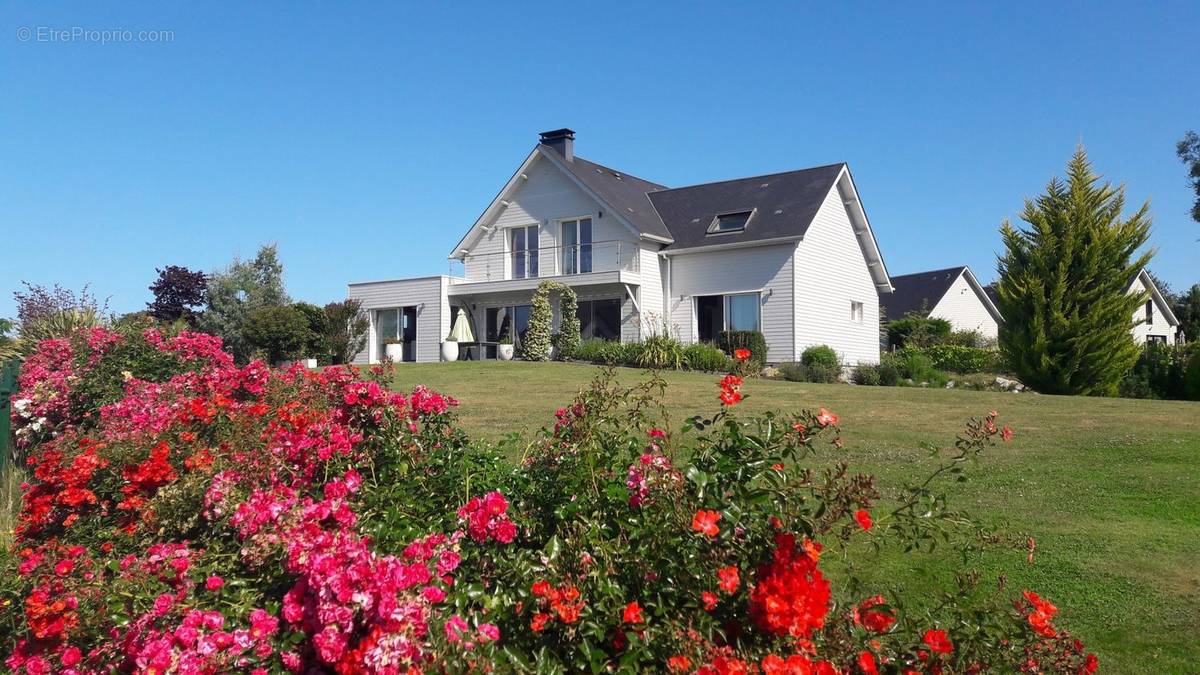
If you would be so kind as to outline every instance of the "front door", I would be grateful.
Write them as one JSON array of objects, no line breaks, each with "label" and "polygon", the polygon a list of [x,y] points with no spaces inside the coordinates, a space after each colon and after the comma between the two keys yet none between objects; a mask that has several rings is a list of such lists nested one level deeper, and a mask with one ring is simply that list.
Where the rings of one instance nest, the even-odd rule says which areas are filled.
[{"label": "front door", "polygon": [[698,335],[699,342],[715,342],[718,336],[724,329],[724,296],[718,295],[714,296],[699,296],[695,298]]}]

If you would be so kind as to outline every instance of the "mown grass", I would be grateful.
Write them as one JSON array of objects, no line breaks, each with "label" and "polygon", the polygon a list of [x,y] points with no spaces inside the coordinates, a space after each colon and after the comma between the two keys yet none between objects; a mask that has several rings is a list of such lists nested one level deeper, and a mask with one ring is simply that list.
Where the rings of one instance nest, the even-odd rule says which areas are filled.
[{"label": "mown grass", "polygon": [[[744,389],[750,395],[738,412],[827,407],[840,414],[846,448],[830,460],[845,458],[857,470],[875,474],[884,493],[927,473],[935,464],[920,443],[950,444],[967,418],[999,409],[1002,421],[1016,429],[1015,441],[990,450],[965,483],[946,486],[953,505],[968,511],[990,527],[1010,534],[1027,533],[1038,541],[1035,564],[1027,564],[1019,550],[998,549],[971,563],[991,576],[1007,573],[1011,589],[1033,588],[1052,598],[1061,608],[1061,621],[1100,655],[1105,672],[1197,672],[1200,661],[1200,453],[1200,404],[964,391],[822,385],[752,379]],[[553,363],[462,362],[398,365],[393,384],[401,390],[422,383],[461,399],[461,424],[473,438],[492,441],[511,433],[530,436],[598,372],[595,367]],[[885,554],[870,573],[880,585],[907,584],[931,594],[949,583],[962,561],[941,553],[932,556]],[[717,408],[715,378],[709,375],[667,372],[667,403],[675,422]],[[631,384],[646,376],[641,371],[621,369],[620,381]]]}]

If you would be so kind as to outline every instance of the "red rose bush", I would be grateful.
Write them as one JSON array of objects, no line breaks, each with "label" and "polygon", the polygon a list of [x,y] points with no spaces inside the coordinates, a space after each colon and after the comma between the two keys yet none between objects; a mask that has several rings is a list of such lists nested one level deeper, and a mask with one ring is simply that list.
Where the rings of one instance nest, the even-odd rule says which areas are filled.
[{"label": "red rose bush", "polygon": [[530,442],[471,443],[455,425],[454,400],[420,386],[407,394],[389,392],[383,371],[269,369],[259,362],[237,367],[214,336],[91,328],[68,339],[43,342],[24,365],[13,407],[14,430],[29,469],[13,550],[2,564],[4,663],[15,673],[104,673],[331,672],[335,673],[660,671],[698,673],[867,673],[1094,672],[1097,662],[1056,620],[1056,605],[1029,589],[1011,596],[973,592],[981,580],[967,574],[931,608],[858,578],[854,571],[887,547],[923,552],[932,538],[978,545],[962,514],[951,511],[935,486],[1010,432],[993,413],[971,422],[928,479],[883,496],[872,480],[820,455],[840,448],[837,414],[827,411],[740,417],[736,408],[752,391],[752,381],[731,373],[713,387],[714,414],[672,423],[659,377],[628,390],[603,373]]}]

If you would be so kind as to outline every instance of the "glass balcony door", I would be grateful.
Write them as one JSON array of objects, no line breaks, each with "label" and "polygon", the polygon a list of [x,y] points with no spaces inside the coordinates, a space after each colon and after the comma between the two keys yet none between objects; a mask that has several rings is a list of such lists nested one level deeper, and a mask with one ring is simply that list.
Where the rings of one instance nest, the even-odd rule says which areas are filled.
[{"label": "glass balcony door", "polygon": [[580,218],[561,222],[562,231],[561,264],[562,274],[567,275],[590,273],[592,269],[592,218]]},{"label": "glass balcony door", "polygon": [[535,278],[539,277],[539,255],[538,226],[534,225],[526,227],[515,228],[511,230],[510,248],[512,256],[512,279]]}]

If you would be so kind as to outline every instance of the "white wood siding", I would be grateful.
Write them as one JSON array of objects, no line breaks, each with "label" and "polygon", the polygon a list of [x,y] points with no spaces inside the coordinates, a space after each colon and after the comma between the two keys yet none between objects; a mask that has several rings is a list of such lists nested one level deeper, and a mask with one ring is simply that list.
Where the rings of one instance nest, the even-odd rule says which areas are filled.
[{"label": "white wood siding", "polygon": [[639,277],[641,281],[638,298],[642,314],[640,321],[643,334],[650,334],[660,332],[666,315],[664,309],[664,263],[657,253],[662,247],[656,244],[642,243],[639,253]]},{"label": "white wood siding", "polygon": [[945,319],[951,323],[953,330],[960,331],[977,331],[991,340],[998,337],[998,324],[963,273],[954,282],[930,313],[930,317]]},{"label": "white wood siding", "polygon": [[469,254],[465,263],[465,277],[471,281],[498,280],[508,278],[511,273],[507,253],[510,248],[510,228],[534,225],[539,226],[539,276],[554,276],[561,268],[560,253],[555,247],[560,244],[560,220],[582,217],[592,217],[592,242],[622,241],[622,245],[598,245],[593,248],[593,265],[596,270],[630,269],[629,258],[637,254],[636,236],[608,213],[601,216],[602,207],[577,186],[575,182],[547,160],[538,156],[526,173],[529,179],[524,179],[508,198],[509,205],[502,208],[494,220],[483,224],[491,229],[468,243]]},{"label": "white wood siding", "polygon": [[[845,364],[874,363],[879,362],[879,304],[877,290],[845,207],[840,182],[826,198],[796,251],[796,271],[795,354],[797,358],[809,346],[824,344],[836,349]],[[862,321],[851,320],[851,302],[861,302],[863,306]]]},{"label": "white wood siding", "polygon": [[676,255],[671,259],[671,296],[668,300],[672,330],[684,342],[693,342],[697,340],[693,301],[696,296],[762,291],[760,302],[761,330],[768,344],[767,360],[773,363],[793,360],[793,258],[797,247],[793,244],[785,244]]},{"label": "white wood siding", "polygon": [[1155,303],[1151,323],[1145,323],[1145,303],[1141,304],[1134,313],[1132,318],[1135,324],[1130,331],[1138,344],[1144,344],[1150,335],[1164,335],[1168,343],[1173,344],[1176,338],[1177,327],[1170,324],[1167,319],[1161,304],[1155,301],[1152,293],[1139,276],[1129,289],[1128,294],[1146,293],[1150,301]]},{"label": "white wood siding", "polygon": [[380,360],[374,310],[417,305],[416,329],[417,361],[437,361],[440,357],[440,343],[442,338],[449,333],[450,320],[446,289],[448,279],[443,276],[351,284],[348,288],[348,298],[359,300],[371,319],[367,348],[355,357],[354,364],[376,363]]}]

